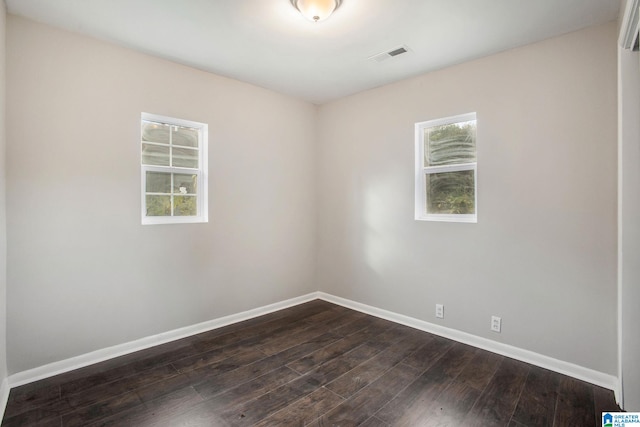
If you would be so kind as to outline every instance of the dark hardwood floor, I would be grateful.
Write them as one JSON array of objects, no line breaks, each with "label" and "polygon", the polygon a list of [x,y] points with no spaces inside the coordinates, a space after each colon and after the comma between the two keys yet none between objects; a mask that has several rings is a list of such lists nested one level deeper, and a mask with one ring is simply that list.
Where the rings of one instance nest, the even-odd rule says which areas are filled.
[{"label": "dark hardwood floor", "polygon": [[356,426],[573,426],[600,426],[601,411],[619,411],[611,391],[534,366],[325,302],[317,300],[302,305],[111,360],[16,388],[11,391],[2,426]]}]

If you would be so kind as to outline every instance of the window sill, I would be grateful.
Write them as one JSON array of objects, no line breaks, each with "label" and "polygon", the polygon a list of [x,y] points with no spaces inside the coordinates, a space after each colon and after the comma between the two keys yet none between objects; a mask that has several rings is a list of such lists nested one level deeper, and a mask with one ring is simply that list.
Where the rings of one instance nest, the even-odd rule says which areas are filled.
[{"label": "window sill", "polygon": [[448,222],[471,223],[477,223],[477,215],[461,215],[439,214],[432,214],[428,215],[416,215],[415,220],[420,221]]},{"label": "window sill", "polygon": [[147,217],[142,219],[142,225],[150,225],[173,224],[201,223],[208,223],[208,218],[202,217]]}]

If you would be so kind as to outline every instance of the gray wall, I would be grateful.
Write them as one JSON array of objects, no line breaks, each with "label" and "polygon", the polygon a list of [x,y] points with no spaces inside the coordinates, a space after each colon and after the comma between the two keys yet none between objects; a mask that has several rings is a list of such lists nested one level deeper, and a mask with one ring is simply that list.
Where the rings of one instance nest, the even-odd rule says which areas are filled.
[{"label": "gray wall", "polygon": [[[612,375],[617,375],[616,222],[616,25],[612,23],[552,39],[359,94],[319,107],[319,129],[318,284],[321,291],[526,349]],[[478,224],[424,222],[414,221],[414,122],[476,111],[478,119]],[[502,316],[502,334],[489,331],[490,315]],[[445,320],[434,319],[435,303],[445,304]]]},{"label": "gray wall", "polygon": [[6,34],[6,7],[4,1],[0,1],[0,6],[0,384],[7,376],[6,351],[6,291],[7,275],[6,252],[7,245],[6,230],[6,162],[5,158],[6,146],[5,118],[6,102],[5,90],[6,82],[5,62],[6,50],[5,46]]},{"label": "gray wall", "polygon": [[621,325],[621,366],[624,406],[626,411],[640,411],[640,335],[638,331],[640,323],[640,312],[637,305],[640,300],[640,123],[638,119],[640,115],[640,55],[636,52],[620,49],[619,56],[619,114],[620,118],[619,155],[619,266]]},{"label": "gray wall", "polygon": [[[314,291],[315,234],[313,134],[315,130],[316,106],[255,87],[12,16],[8,16],[7,87],[8,112],[7,141],[8,177],[7,182],[8,264],[8,372],[13,373],[99,349],[284,300]],[[145,226],[140,225],[140,160],[139,125],[141,111],[209,123],[209,224]]]}]

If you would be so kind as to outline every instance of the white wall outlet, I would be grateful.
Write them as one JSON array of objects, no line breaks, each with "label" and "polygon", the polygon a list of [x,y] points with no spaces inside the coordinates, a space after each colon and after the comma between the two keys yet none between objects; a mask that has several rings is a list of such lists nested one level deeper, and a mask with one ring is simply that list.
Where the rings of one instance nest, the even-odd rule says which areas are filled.
[{"label": "white wall outlet", "polygon": [[441,304],[436,304],[436,313],[435,311],[436,318],[443,318],[444,316],[444,306]]},{"label": "white wall outlet", "polygon": [[492,331],[500,333],[501,331],[501,318],[496,316],[492,316],[491,319],[491,329]]}]

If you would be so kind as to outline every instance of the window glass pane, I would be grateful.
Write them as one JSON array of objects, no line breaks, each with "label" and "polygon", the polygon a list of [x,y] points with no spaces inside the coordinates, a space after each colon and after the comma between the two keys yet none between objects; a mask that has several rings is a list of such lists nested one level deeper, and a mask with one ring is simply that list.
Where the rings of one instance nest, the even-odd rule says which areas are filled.
[{"label": "window glass pane", "polygon": [[150,172],[146,172],[146,193],[164,193],[169,194],[171,191],[171,173]]},{"label": "window glass pane", "polygon": [[197,198],[194,196],[174,196],[174,216],[197,216]]},{"label": "window glass pane", "polygon": [[196,129],[184,127],[174,126],[173,129],[172,144],[175,145],[185,146],[192,147],[198,147],[198,132]]},{"label": "window glass pane", "polygon": [[142,143],[142,164],[165,166],[169,166],[169,146],[162,146],[147,144]]},{"label": "window glass pane", "polygon": [[465,163],[472,163],[476,161],[476,120],[463,122],[431,127],[425,130],[424,141],[425,167]]},{"label": "window glass pane", "polygon": [[142,121],[142,141],[145,141],[158,143],[169,144],[170,138],[170,126],[165,124],[160,124],[146,121]]},{"label": "window glass pane", "polygon": [[171,216],[171,196],[151,196],[147,195],[146,198],[146,212],[147,216]]},{"label": "window glass pane", "polygon": [[426,175],[426,188],[427,214],[475,214],[475,196],[474,173],[473,169],[466,171],[435,173]]},{"label": "window glass pane", "polygon": [[179,167],[198,168],[198,151],[193,149],[173,147],[172,150],[173,156],[172,158],[174,167]]},{"label": "window glass pane", "polygon": [[193,174],[174,174],[174,185],[173,190],[174,194],[197,194],[197,175]]}]

